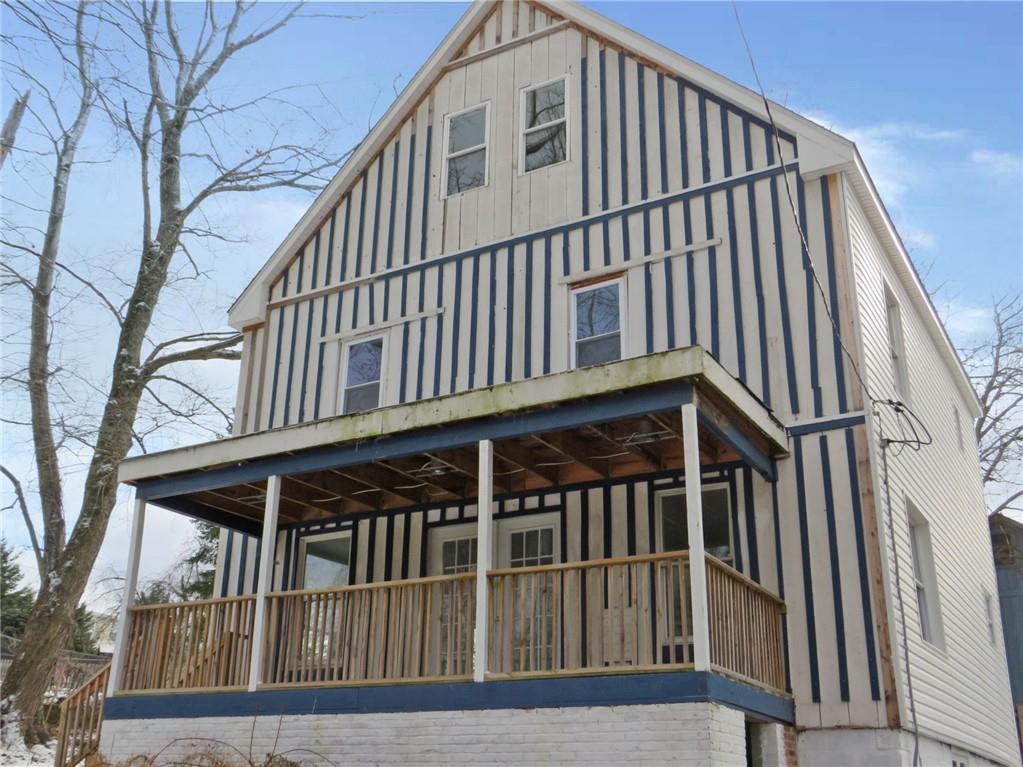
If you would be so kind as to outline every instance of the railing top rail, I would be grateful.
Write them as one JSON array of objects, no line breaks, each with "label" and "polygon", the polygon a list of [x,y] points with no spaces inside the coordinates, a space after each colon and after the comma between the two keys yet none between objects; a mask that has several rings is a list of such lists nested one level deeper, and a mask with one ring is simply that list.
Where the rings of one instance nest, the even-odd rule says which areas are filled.
[{"label": "railing top rail", "polygon": [[529,567],[492,569],[488,571],[488,576],[519,575],[533,573],[583,569],[628,564],[645,563],[664,560],[688,559],[689,554],[687,550],[621,557],[617,557]]},{"label": "railing top rail", "polygon": [[255,595],[243,595],[237,596],[188,601],[154,604],[146,604],[134,605],[128,610],[136,612],[178,608],[186,607],[186,608],[216,604],[225,604],[234,602],[255,601]]},{"label": "railing top rail", "polygon": [[394,580],[365,584],[361,584],[325,589],[305,589],[269,592],[268,597],[291,597],[340,593],[421,585],[444,582],[451,582],[465,580],[473,580],[477,577],[474,570],[470,572],[399,580]]},{"label": "railing top rail", "polygon": [[724,562],[709,554],[705,554],[708,565],[719,570],[732,579],[740,581],[744,585],[761,594],[770,600],[776,603],[784,610],[786,605],[785,601],[765,587]]},{"label": "railing top rail", "polygon": [[109,660],[103,667],[89,677],[73,692],[65,698],[65,702],[75,696],[80,694],[94,682],[110,672],[111,668],[111,664]]}]

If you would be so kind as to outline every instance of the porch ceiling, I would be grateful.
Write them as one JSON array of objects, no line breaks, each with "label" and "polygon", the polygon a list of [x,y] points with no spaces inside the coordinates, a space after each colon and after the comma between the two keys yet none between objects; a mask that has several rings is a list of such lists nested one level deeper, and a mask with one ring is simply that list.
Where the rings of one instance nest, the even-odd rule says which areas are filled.
[{"label": "porch ceiling", "polygon": [[139,499],[249,533],[259,533],[264,510],[266,477],[274,473],[282,476],[280,515],[283,522],[312,520],[336,515],[476,498],[477,492],[477,440],[494,440],[494,488],[497,494],[682,468],[681,405],[694,401],[699,411],[701,460],[707,464],[741,459],[771,479],[774,458],[786,453],[786,433],[765,407],[700,347],[692,347],[403,405],[128,459],[122,463],[119,480],[134,485]]}]

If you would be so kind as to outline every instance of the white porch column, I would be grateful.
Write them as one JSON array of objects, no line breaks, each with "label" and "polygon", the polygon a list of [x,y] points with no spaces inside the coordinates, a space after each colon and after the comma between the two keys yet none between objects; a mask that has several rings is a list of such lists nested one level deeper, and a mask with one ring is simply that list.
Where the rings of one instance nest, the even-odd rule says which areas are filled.
[{"label": "white porch column", "polygon": [[281,483],[281,476],[272,474],[267,480],[266,498],[260,552],[250,663],[248,689],[254,692],[261,680],[261,675],[265,645],[265,619],[267,595],[272,588],[274,571],[278,513]]},{"label": "white porch column", "polygon": [[137,589],[141,547],[143,535],[146,509],[146,500],[136,498],[134,502],[129,544],[127,568],[125,578],[123,594],[116,627],[116,643],[111,663],[111,672],[108,684],[108,692],[113,693],[122,688],[122,679],[127,649],[128,618],[130,609],[134,603]]},{"label": "white porch column", "polygon": [[477,513],[477,550],[475,624],[473,654],[473,677],[475,682],[485,682],[487,663],[488,595],[488,583],[487,574],[492,565],[492,547],[491,543],[493,486],[492,472],[493,468],[493,445],[491,440],[480,440],[479,445],[478,490]]},{"label": "white porch column", "polygon": [[701,472],[698,435],[697,408],[695,404],[686,404],[681,407],[684,455],[685,490],[689,547],[690,584],[693,625],[694,667],[698,672],[708,670],[710,665],[709,640],[709,620],[705,562],[701,483]]}]

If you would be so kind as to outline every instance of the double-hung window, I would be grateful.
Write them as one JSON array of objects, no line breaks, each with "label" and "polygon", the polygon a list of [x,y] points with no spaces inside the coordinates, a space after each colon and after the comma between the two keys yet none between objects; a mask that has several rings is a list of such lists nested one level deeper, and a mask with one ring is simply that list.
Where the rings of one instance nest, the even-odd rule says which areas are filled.
[{"label": "double-hung window", "polygon": [[383,368],[384,338],[379,336],[374,338],[362,339],[351,342],[344,347],[344,367],[343,376],[344,386],[342,396],[342,414],[348,414],[373,409],[380,405],[381,385]]},{"label": "double-hung window", "polygon": [[452,196],[487,184],[488,172],[489,103],[447,116],[446,123],[444,181],[445,196]]},{"label": "double-hung window", "polygon": [[522,136],[521,168],[527,172],[565,161],[567,157],[567,100],[566,78],[561,78],[523,91],[522,112],[523,117]]},{"label": "double-hung window", "polygon": [[941,628],[936,579],[929,523],[920,511],[907,500],[907,509],[913,578],[921,634],[923,639],[933,644],[941,645]]},{"label": "double-hung window", "polygon": [[600,282],[573,290],[571,300],[572,315],[571,319],[573,366],[577,368],[618,360],[623,357],[624,302],[623,298],[624,280],[620,278]]},{"label": "double-hung window", "polygon": [[886,308],[886,318],[892,373],[896,390],[900,398],[904,401],[908,401],[909,395],[909,381],[905,347],[903,327],[899,302],[891,288],[886,284],[884,289]]}]

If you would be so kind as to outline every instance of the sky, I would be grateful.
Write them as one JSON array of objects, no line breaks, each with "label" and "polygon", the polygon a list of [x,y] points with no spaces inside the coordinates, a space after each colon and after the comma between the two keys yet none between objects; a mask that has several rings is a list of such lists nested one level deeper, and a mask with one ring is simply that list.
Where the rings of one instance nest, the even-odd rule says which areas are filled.
[{"label": "sky", "polygon": [[[986,328],[992,297],[1019,291],[1023,282],[1023,3],[781,3],[755,2],[736,6],[769,97],[855,141],[919,269],[932,287],[940,287],[937,303],[955,340],[965,340]],[[221,86],[231,96],[301,83],[330,103],[323,114],[336,132],[332,140],[340,150],[355,145],[403,87],[466,8],[463,2],[311,5],[311,18],[297,21],[224,70]],[[311,200],[311,194],[279,191],[243,198],[225,198],[210,206],[206,215],[243,242],[202,244],[207,279],[200,287],[169,294],[162,321],[168,329],[223,328],[227,307],[286,234]],[[753,75],[730,3],[590,3],[613,19],[742,84],[753,86]],[[70,257],[85,265],[112,254],[130,253],[138,238],[139,206],[131,157],[85,167],[73,182],[65,237]],[[189,525],[173,513],[153,509],[146,520],[142,580],[160,576],[179,557],[191,534]],[[121,492],[87,597],[97,606],[125,566],[130,506],[129,494]],[[115,332],[97,309],[75,316],[76,334],[64,353],[74,365],[107,365],[101,349],[113,343]],[[10,212],[9,198],[45,202],[47,184],[26,165],[14,173],[8,164],[3,175],[5,216]],[[24,434],[8,426],[3,435],[4,460],[28,477],[32,460]],[[236,367],[226,362],[192,372],[231,403]],[[23,525],[15,511],[0,513],[3,535],[22,550],[24,571],[34,571]],[[80,490],[81,468],[70,461],[64,476],[70,498]],[[99,129],[89,138],[91,150],[108,150],[111,138]],[[164,446],[209,438],[188,432],[172,434]],[[5,86],[1,105],[6,112],[12,93]]]}]

